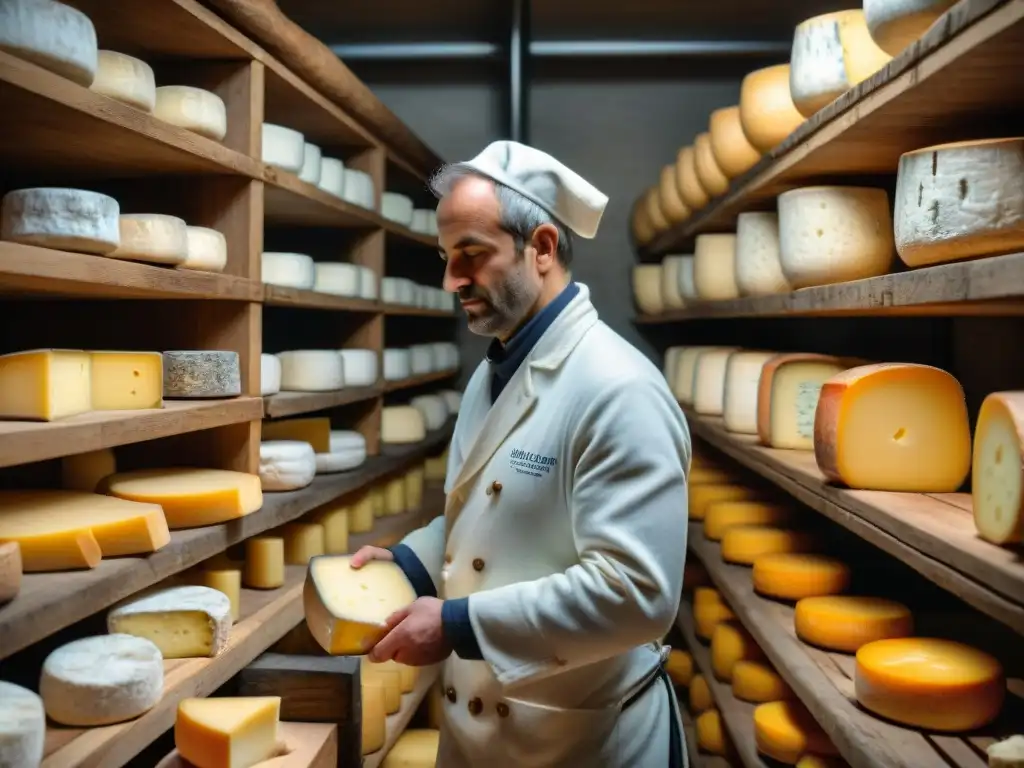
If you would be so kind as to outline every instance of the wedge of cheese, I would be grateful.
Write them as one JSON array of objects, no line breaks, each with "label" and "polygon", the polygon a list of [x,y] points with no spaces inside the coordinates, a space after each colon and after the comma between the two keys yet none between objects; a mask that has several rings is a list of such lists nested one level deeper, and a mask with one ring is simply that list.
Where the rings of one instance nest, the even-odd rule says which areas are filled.
[{"label": "wedge of cheese", "polygon": [[776,356],[765,363],[759,379],[757,413],[757,433],[762,443],[773,448],[800,450],[813,450],[814,420],[821,388],[825,381],[849,367],[836,357],[826,355],[803,353],[788,353]]},{"label": "wedge of cheese", "polygon": [[189,698],[179,702],[174,730],[175,745],[179,754],[196,768],[250,768],[276,755],[278,748],[278,734],[281,698],[276,696],[258,697]]}]

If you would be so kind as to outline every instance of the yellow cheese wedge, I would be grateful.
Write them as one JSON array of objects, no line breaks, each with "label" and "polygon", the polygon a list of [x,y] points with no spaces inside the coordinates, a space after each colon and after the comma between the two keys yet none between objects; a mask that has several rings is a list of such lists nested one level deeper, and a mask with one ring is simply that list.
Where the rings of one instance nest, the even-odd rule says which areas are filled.
[{"label": "yellow cheese wedge", "polygon": [[835,595],[845,591],[850,582],[850,569],[845,563],[834,558],[814,554],[796,553],[779,553],[759,556],[754,562],[752,575],[754,589],[762,595],[787,600],[799,600],[807,597]]},{"label": "yellow cheese wedge", "polygon": [[725,501],[714,502],[707,506],[704,518],[703,531],[706,539],[718,542],[729,527],[744,525],[756,525],[779,526],[795,521],[796,515],[794,508],[778,504],[760,501]]},{"label": "yellow cheese wedge", "polygon": [[990,394],[983,401],[976,424],[972,461],[972,502],[974,522],[979,535],[985,540],[1000,545],[1024,543],[1024,392],[999,392]]},{"label": "yellow cheese wedge", "polygon": [[815,457],[820,470],[829,479],[856,489],[929,493],[955,492],[963,483],[971,467],[971,436],[964,394],[959,382],[947,372],[931,366],[899,363],[885,363],[857,367],[837,374],[822,385],[815,418],[814,437]]},{"label": "yellow cheese wedge", "polygon": [[330,419],[325,417],[316,417],[312,418],[288,419],[278,421],[263,421],[261,441],[286,440],[293,440],[306,442],[312,445],[315,453],[330,453]]},{"label": "yellow cheese wedge", "polygon": [[364,494],[352,502],[349,508],[349,533],[364,533],[372,531],[375,518],[373,504],[373,500],[369,494]]},{"label": "yellow cheese wedge", "polygon": [[92,408],[91,389],[90,357],[88,352],[76,350],[39,349],[0,355],[0,419],[12,419],[42,421],[53,421],[88,412]]},{"label": "yellow cheese wedge", "polygon": [[700,714],[695,721],[695,725],[698,747],[702,750],[712,754],[724,756],[729,754],[734,750],[725,731],[719,711],[715,709],[708,709]]},{"label": "yellow cheese wedge", "polygon": [[278,729],[281,698],[277,697],[225,697],[221,698],[188,698],[179,702],[174,730],[175,745],[179,754],[197,768],[248,768],[274,756],[278,749]]},{"label": "yellow cheese wedge", "polygon": [[349,556],[327,555],[313,558],[309,563],[303,597],[306,623],[312,635],[326,652],[332,655],[363,655],[383,637],[383,626],[391,614],[415,601],[416,593],[401,569],[393,562],[373,561],[358,569],[352,569]]},{"label": "yellow cheese wedge", "polygon": [[276,536],[256,536],[246,540],[243,580],[246,587],[260,589],[277,589],[285,583],[285,544],[283,538]]},{"label": "yellow cheese wedge", "polygon": [[112,449],[107,448],[63,457],[61,461],[62,487],[68,490],[95,492],[104,478],[116,472],[116,458]]},{"label": "yellow cheese wedge", "polygon": [[688,488],[688,501],[689,517],[691,521],[704,520],[707,510],[711,504],[724,501],[738,501],[762,499],[765,495],[765,490],[730,484],[691,484]]},{"label": "yellow cheese wedge", "polygon": [[381,764],[381,768],[435,768],[439,746],[439,730],[415,728],[404,731],[398,739]]},{"label": "yellow cheese wedge", "polygon": [[712,708],[714,706],[709,687],[705,678],[700,674],[694,676],[689,687],[689,706],[692,713],[697,714]]},{"label": "yellow cheese wedge", "polygon": [[801,553],[811,551],[817,544],[817,537],[811,532],[756,525],[743,525],[729,527],[724,533],[721,542],[721,556],[724,561],[735,564],[752,565],[756,559],[764,555],[780,553]]},{"label": "yellow cheese wedge", "polygon": [[741,660],[736,662],[732,669],[732,692],[736,698],[753,703],[762,703],[790,698],[794,695],[791,689],[778,673],[766,662],[761,661]]},{"label": "yellow cheese wedge", "polygon": [[15,541],[19,543],[25,572],[62,570],[95,567],[101,556],[112,557],[146,554],[156,551],[170,542],[170,535],[163,511],[158,505],[128,501],[98,494],[76,491],[41,490],[37,491],[0,491],[0,542]]},{"label": "yellow cheese wedge", "polygon": [[712,669],[716,678],[725,682],[731,682],[734,665],[740,661],[759,661],[764,659],[764,655],[754,639],[737,621],[725,621],[717,624],[713,631],[711,641],[711,655]]},{"label": "yellow cheese wedge", "polygon": [[361,686],[361,750],[363,755],[371,754],[381,749],[386,743],[386,729],[385,692],[382,686]]},{"label": "yellow cheese wedge", "polygon": [[261,508],[263,499],[259,475],[217,469],[169,468],[141,470],[116,474],[104,480],[105,492],[123,499],[159,504],[163,509],[171,529],[189,528],[216,524],[243,517]]},{"label": "yellow cheese wedge", "polygon": [[807,752],[828,756],[839,754],[828,737],[802,703],[796,700],[785,700],[762,704],[755,708],[753,715],[756,747],[762,754],[786,764],[793,765]]},{"label": "yellow cheese wedge", "polygon": [[692,680],[694,673],[694,666],[693,659],[690,653],[674,649],[670,653],[665,665],[666,671],[673,683],[678,686],[689,686]]},{"label": "yellow cheese wedge", "polygon": [[909,609],[901,603],[882,598],[847,596],[824,596],[805,598],[796,603],[794,625],[797,636],[803,641],[820,647],[842,652],[854,653],[863,645],[877,640],[906,637],[913,633],[913,618]]},{"label": "yellow cheese wedge", "polygon": [[954,732],[970,731],[990,723],[999,714],[1005,697],[1006,683],[1002,667],[998,660],[986,653],[966,645],[944,639],[908,638],[882,640],[864,645],[857,651],[854,683],[858,702],[867,709],[890,720],[931,731]]},{"label": "yellow cheese wedge", "polygon": [[91,351],[91,408],[95,410],[157,409],[163,406],[163,356],[160,352]]}]

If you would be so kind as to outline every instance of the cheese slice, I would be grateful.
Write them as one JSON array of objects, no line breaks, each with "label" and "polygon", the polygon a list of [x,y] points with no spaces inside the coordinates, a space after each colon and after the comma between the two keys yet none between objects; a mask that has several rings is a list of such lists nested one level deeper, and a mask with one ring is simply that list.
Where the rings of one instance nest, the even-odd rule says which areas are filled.
[{"label": "cheese slice", "polygon": [[1000,392],[990,394],[983,400],[976,425],[972,459],[972,504],[975,527],[982,538],[997,545],[1024,543],[1024,392]]},{"label": "cheese slice", "polygon": [[0,491],[0,542],[15,541],[19,543],[25,572],[64,570],[95,566],[101,556],[112,557],[152,553],[169,543],[170,535],[163,511],[159,505],[138,500],[126,501],[94,493],[59,490],[37,490],[33,491]]},{"label": "cheese slice", "polygon": [[145,62],[125,54],[101,49],[98,53],[98,66],[94,80],[90,86],[90,90],[102,94],[148,113],[154,110],[156,95],[155,77],[152,68]]},{"label": "cheese slice", "polygon": [[827,478],[857,489],[930,493],[954,492],[963,484],[971,468],[971,446],[970,429],[963,390],[955,377],[938,368],[916,364],[885,363],[857,367],[836,375],[823,384],[815,418],[815,456],[819,468]]},{"label": "cheese slice", "polygon": [[725,621],[717,624],[713,631],[711,641],[711,661],[713,673],[717,679],[727,682],[731,682],[734,665],[741,660],[759,661],[765,658],[763,653],[752,636],[738,623],[734,621]]},{"label": "cheese slice", "polygon": [[857,701],[866,709],[892,721],[929,731],[952,732],[973,731],[990,723],[999,715],[1006,695],[1006,681],[1002,666],[996,658],[972,647],[951,640],[926,638],[899,638],[876,641],[862,646],[857,652],[854,682]]},{"label": "cheese slice", "polygon": [[729,183],[728,177],[722,170],[714,156],[711,144],[711,136],[709,132],[703,132],[696,136],[694,142],[694,161],[697,178],[700,184],[709,196],[713,198],[723,194],[727,191]]},{"label": "cheese slice", "polygon": [[227,134],[228,128],[227,110],[224,101],[216,94],[206,90],[190,86],[174,85],[156,88],[156,100],[153,115],[159,119],[216,141],[222,141]]},{"label": "cheese slice", "polygon": [[695,720],[695,727],[697,742],[699,749],[710,754],[725,756],[734,752],[734,747],[725,731],[720,713],[717,709],[712,708],[701,713]]},{"label": "cheese slice", "polygon": [[[96,192],[63,188],[30,188],[11,191],[4,195],[0,207],[0,239],[7,241],[47,248],[102,255],[115,251],[120,241],[119,220],[120,204],[113,198]],[[0,10],[0,14],[11,5],[5,4]]]},{"label": "cheese slice", "polygon": [[1024,137],[960,142],[927,147],[900,156],[894,204],[895,245],[901,260],[911,268],[1017,251],[1024,247],[1024,192],[1016,182],[1024,173]]},{"label": "cheese slice", "polygon": [[279,750],[278,738],[281,698],[276,696],[256,697],[187,698],[179,702],[174,729],[175,746],[180,756],[197,768],[250,768],[275,756]]},{"label": "cheese slice", "polygon": [[674,163],[663,167],[659,180],[658,193],[662,211],[671,225],[676,225],[686,220],[692,215],[692,211],[683,200],[676,184],[676,175]]},{"label": "cheese slice", "polygon": [[765,661],[738,660],[732,668],[732,691],[734,696],[740,700],[755,703],[761,703],[791,698],[793,694],[792,690],[771,666]]},{"label": "cheese slice", "polygon": [[204,586],[178,586],[163,589],[129,601],[111,610],[107,617],[107,629],[110,634],[124,634],[147,639],[156,645],[164,659],[216,657],[226,647],[232,623],[230,598],[218,591]]},{"label": "cheese slice", "polygon": [[67,456],[61,459],[62,480],[61,484],[64,489],[90,492],[95,492],[103,478],[116,473],[116,458],[112,449],[106,448],[89,452]]},{"label": "cheese slice", "polygon": [[9,682],[0,681],[0,764],[6,768],[38,768],[42,761],[45,742],[46,725],[44,708],[42,700],[36,693]]},{"label": "cheese slice", "polygon": [[247,588],[266,589],[275,589],[281,587],[285,580],[285,568],[284,539],[279,536],[256,536],[246,540],[244,566],[242,577],[243,582]]},{"label": "cheese slice", "polygon": [[140,470],[116,474],[105,481],[106,492],[123,499],[161,505],[171,529],[188,528],[216,524],[243,517],[261,508],[263,499],[259,476],[230,470],[186,468]]},{"label": "cheese slice", "polygon": [[709,121],[709,132],[712,153],[717,165],[726,177],[733,178],[741,175],[752,168],[761,159],[761,152],[752,145],[744,134],[740,118],[740,107],[736,105],[715,110],[711,113]]},{"label": "cheese slice", "polygon": [[779,553],[801,553],[811,551],[818,542],[817,538],[812,532],[785,529],[776,527],[760,525],[743,525],[726,528],[721,540],[721,556],[725,562],[744,565],[752,565],[761,556]]},{"label": "cheese slice", "polygon": [[351,568],[349,555],[326,555],[313,558],[309,563],[303,598],[307,626],[313,636],[325,651],[332,655],[363,655],[383,637],[384,623],[391,614],[415,601],[416,592],[400,568],[392,562],[372,561],[357,569]]},{"label": "cheese slice", "polygon": [[86,14],[64,3],[47,0],[5,0],[0,6],[0,49],[68,79],[82,86],[89,87],[93,81],[97,71],[97,36],[93,23]]},{"label": "cheese slice", "polygon": [[438,756],[440,730],[415,728],[406,730],[402,733],[381,764],[381,768],[434,768]]},{"label": "cheese slice", "polygon": [[704,516],[703,531],[705,538],[711,541],[720,541],[726,530],[736,525],[783,525],[795,521],[797,516],[792,507],[763,501],[716,501],[707,505]]},{"label": "cheese slice", "polygon": [[290,419],[275,421],[263,421],[262,426],[262,440],[293,440],[306,442],[311,445],[316,453],[329,453],[331,449],[330,444],[331,426],[330,419],[326,417],[312,417],[308,418]]},{"label": "cheese slice", "polygon": [[0,355],[0,418],[42,421],[53,421],[84,413],[91,409],[91,359],[89,353],[77,350],[39,349]]},{"label": "cheese slice", "polygon": [[755,744],[760,753],[786,764],[794,765],[803,754],[810,752],[827,756],[839,754],[835,747],[807,709],[800,701],[791,699],[760,704],[753,712]]},{"label": "cheese slice", "polygon": [[729,433],[757,435],[758,390],[763,365],[775,356],[775,352],[745,351],[737,351],[727,358],[725,376],[723,386],[723,403],[722,407],[723,423]]},{"label": "cheese slice", "polygon": [[160,352],[90,351],[91,384],[91,406],[93,410],[160,409],[163,405],[163,358]]},{"label": "cheese slice", "polygon": [[794,615],[794,626],[797,636],[805,642],[834,651],[854,653],[863,645],[878,640],[905,637],[913,634],[914,622],[910,609],[895,601],[880,598],[849,596],[820,596],[804,598],[797,602]]},{"label": "cheese slice", "polygon": [[957,0],[864,0],[863,7],[867,26],[874,42],[884,51],[891,56],[896,56],[920,38],[942,14],[955,4]]},{"label": "cheese slice", "polygon": [[825,381],[849,367],[836,357],[814,354],[792,353],[779,355],[766,362],[763,368],[758,389],[758,436],[762,443],[773,448],[797,450],[814,450],[814,421],[821,389]]},{"label": "cheese slice", "polygon": [[667,660],[665,665],[666,671],[675,686],[689,686],[694,676],[694,662],[691,654],[685,651],[672,649]]},{"label": "cheese slice", "polygon": [[790,64],[779,64],[753,71],[745,76],[741,85],[739,110],[742,129],[750,144],[762,153],[766,153],[780,144],[798,127],[804,122],[804,116],[796,109],[790,91]]},{"label": "cheese slice", "polygon": [[665,308],[662,287],[662,264],[641,264],[633,267],[632,274],[633,293],[635,302],[640,312],[646,315],[654,315],[663,312]]},{"label": "cheese slice", "polygon": [[774,212],[745,212],[738,215],[735,248],[735,279],[739,293],[744,296],[767,295],[790,292],[791,288],[783,272],[781,263],[778,215]]},{"label": "cheese slice", "polygon": [[706,680],[702,675],[698,674],[693,678],[689,687],[689,708],[694,715],[710,709],[714,706],[709,687]]},{"label": "cheese slice", "polygon": [[736,279],[736,236],[732,234],[703,234],[697,236],[695,243],[694,266],[694,284],[699,300],[725,300],[738,298],[740,294]]},{"label": "cheese slice", "polygon": [[676,167],[676,183],[681,197],[685,204],[694,211],[698,211],[707,205],[710,198],[709,194],[702,184],[697,174],[696,167],[696,151],[693,145],[688,145],[681,148],[677,154]]},{"label": "cheese slice", "polygon": [[752,576],[754,589],[762,595],[785,600],[800,600],[807,597],[834,595],[845,591],[849,585],[851,576],[850,567],[836,558],[804,553],[778,553],[759,556],[754,562]]}]

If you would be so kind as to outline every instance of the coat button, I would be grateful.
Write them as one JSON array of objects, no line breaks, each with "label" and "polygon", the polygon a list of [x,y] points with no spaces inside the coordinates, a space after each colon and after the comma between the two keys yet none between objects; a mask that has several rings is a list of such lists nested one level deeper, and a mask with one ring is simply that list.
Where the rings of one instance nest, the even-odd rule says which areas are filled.
[{"label": "coat button", "polygon": [[485,566],[485,561],[479,558],[475,558],[472,563],[472,567],[478,572],[483,570]]},{"label": "coat button", "polygon": [[500,493],[503,487],[502,483],[496,480],[492,482],[491,489],[494,493]]},{"label": "coat button", "polygon": [[446,696],[450,703],[455,703],[457,699],[455,688],[450,686],[446,690]]},{"label": "coat button", "polygon": [[483,704],[481,698],[475,697],[468,702],[468,709],[471,715],[477,716],[481,713],[483,708]]},{"label": "coat button", "polygon": [[452,561],[452,556],[450,553],[446,553],[444,559],[444,560],[446,564],[450,564]]},{"label": "coat button", "polygon": [[509,708],[507,704],[503,702],[499,702],[496,706],[496,710],[499,717],[504,718],[508,717],[510,712]]}]

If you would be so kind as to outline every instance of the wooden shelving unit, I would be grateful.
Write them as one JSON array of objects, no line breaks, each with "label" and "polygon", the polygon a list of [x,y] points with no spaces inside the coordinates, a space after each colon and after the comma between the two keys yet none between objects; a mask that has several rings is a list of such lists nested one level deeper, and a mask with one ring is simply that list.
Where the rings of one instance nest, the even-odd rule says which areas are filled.
[{"label": "wooden shelving unit", "polygon": [[412,692],[403,696],[401,707],[398,712],[387,717],[387,738],[383,748],[363,757],[363,768],[377,768],[382,764],[388,753],[401,735],[405,731],[416,712],[439,676],[441,669],[437,666],[422,668],[417,679],[416,686]]}]

